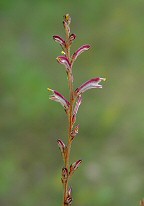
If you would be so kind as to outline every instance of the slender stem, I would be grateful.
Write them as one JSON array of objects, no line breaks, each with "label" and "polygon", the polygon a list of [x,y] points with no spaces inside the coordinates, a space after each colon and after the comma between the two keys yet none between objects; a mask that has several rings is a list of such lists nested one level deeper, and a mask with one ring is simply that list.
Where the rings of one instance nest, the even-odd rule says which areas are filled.
[{"label": "slender stem", "polygon": [[[73,78],[72,73],[69,72],[68,75],[69,92],[70,96],[70,107],[68,117],[69,124],[68,127],[68,140],[66,153],[65,160],[65,167],[69,172],[70,160],[71,143],[71,133],[73,126],[72,120],[73,108],[74,101],[73,100]],[[66,181],[64,183],[64,193],[63,202],[63,206],[67,206],[70,204],[66,203],[65,204],[66,197],[67,199],[68,190],[69,176],[68,176]],[[70,57],[70,52],[69,39],[69,35],[66,31],[66,55],[70,63],[71,60]]]}]

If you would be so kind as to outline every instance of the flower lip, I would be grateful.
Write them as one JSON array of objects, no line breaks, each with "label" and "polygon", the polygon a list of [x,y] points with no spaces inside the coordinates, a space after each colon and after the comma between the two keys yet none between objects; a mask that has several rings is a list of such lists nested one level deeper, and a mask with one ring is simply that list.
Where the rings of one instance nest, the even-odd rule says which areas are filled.
[{"label": "flower lip", "polygon": [[85,51],[87,51],[90,47],[91,46],[87,44],[82,46],[75,52],[74,53],[72,56],[72,61],[74,62],[80,54],[84,52]]},{"label": "flower lip", "polygon": [[83,84],[78,88],[75,90],[76,97],[77,96],[78,96],[84,92],[90,89],[95,88],[103,88],[101,87],[103,86],[98,84],[103,80],[104,81],[107,79],[105,78],[95,77],[97,78],[93,78],[89,80]]},{"label": "flower lip", "polygon": [[47,88],[47,90],[52,92],[52,95],[50,95],[50,99],[54,101],[58,102],[66,109],[64,110],[68,110],[70,105],[70,102],[61,94],[55,90],[53,90],[49,88]]},{"label": "flower lip", "polygon": [[67,71],[69,71],[71,67],[71,64],[66,56],[58,56],[56,59],[58,62],[59,63],[64,65]]},{"label": "flower lip", "polygon": [[54,41],[59,43],[61,46],[65,46],[65,42],[63,38],[62,38],[58,35],[54,35],[53,37]]}]

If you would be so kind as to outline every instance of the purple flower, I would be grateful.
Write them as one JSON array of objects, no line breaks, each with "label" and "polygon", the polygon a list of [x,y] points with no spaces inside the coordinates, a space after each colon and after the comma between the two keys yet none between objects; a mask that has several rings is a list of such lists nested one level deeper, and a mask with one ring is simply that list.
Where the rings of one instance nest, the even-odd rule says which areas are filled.
[{"label": "purple flower", "polygon": [[65,42],[60,36],[56,35],[53,36],[54,41],[59,43],[62,47],[64,46],[65,48]]},{"label": "purple flower", "polygon": [[72,56],[72,62],[74,62],[80,54],[84,52],[85,51],[87,51],[90,47],[90,45],[84,45],[80,47]]},{"label": "purple flower", "polygon": [[67,57],[65,56],[59,56],[56,58],[59,63],[64,65],[66,69],[67,73],[70,69],[71,67],[71,65]]},{"label": "purple flower", "polygon": [[93,78],[89,80],[83,84],[78,88],[75,90],[75,95],[78,96],[84,92],[90,89],[95,88],[103,88],[101,87],[103,86],[98,84],[103,80],[103,81],[107,80],[105,78],[101,78],[97,77],[98,78]]},{"label": "purple flower", "polygon": [[66,111],[68,110],[70,105],[69,101],[65,99],[65,97],[58,92],[49,88],[48,87],[48,91],[50,91],[54,94],[50,95],[50,99],[54,101],[58,102],[63,106]]}]

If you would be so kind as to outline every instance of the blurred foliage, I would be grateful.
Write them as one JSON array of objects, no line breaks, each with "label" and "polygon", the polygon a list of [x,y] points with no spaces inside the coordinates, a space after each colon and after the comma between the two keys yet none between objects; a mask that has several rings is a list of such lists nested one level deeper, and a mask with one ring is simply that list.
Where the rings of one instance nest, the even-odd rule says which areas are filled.
[{"label": "blurred foliage", "polygon": [[97,76],[106,77],[107,81],[103,83],[103,90],[92,90],[84,94],[83,103],[79,111],[78,120],[80,124],[80,132],[73,145],[71,160],[72,162],[82,157],[83,163],[74,176],[71,184],[73,188],[74,200],[73,205],[86,206],[100,205],[105,206],[117,205],[118,206],[137,206],[139,201],[144,195],[144,132],[143,128],[144,118],[144,102],[143,89],[144,63],[143,59],[144,55],[144,15],[143,11],[144,5],[144,0],[89,0],[58,1],[54,0],[12,0],[0,0],[0,85],[1,89],[0,108],[0,206],[57,206],[61,205],[62,191],[60,176],[62,162],[56,142],[57,138],[61,137],[66,141],[67,118],[59,104],[49,101],[47,87],[53,88],[68,96],[67,82],[64,68],[56,62],[55,58],[60,54],[61,49],[52,39],[52,35],[57,34],[64,36],[62,21],[64,13],[70,13],[72,20],[72,32],[76,33],[77,38],[73,45],[72,52],[83,44],[88,43],[92,46],[91,50],[81,55],[74,65],[75,87],[92,77]]}]

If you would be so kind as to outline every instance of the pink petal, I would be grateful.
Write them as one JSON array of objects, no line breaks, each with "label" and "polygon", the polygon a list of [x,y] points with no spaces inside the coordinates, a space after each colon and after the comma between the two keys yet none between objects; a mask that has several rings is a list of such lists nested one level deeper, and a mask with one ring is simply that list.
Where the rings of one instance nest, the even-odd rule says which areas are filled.
[{"label": "pink petal", "polygon": [[66,34],[67,32],[69,36],[70,32],[70,28],[69,24],[65,21],[63,21],[63,25],[65,30],[66,30]]},{"label": "pink petal", "polygon": [[103,80],[103,81],[107,80],[105,78],[101,78],[97,77],[98,78],[93,78],[89,80],[80,86],[80,87],[75,90],[76,96],[78,96],[84,92],[90,89],[95,88],[103,88],[101,87],[103,86],[98,84]]},{"label": "pink petal", "polygon": [[67,71],[69,71],[71,67],[71,65],[67,57],[63,56],[59,56],[56,58],[59,63],[64,65]]},{"label": "pink petal", "polygon": [[84,45],[80,47],[72,56],[72,62],[74,62],[80,54],[84,52],[85,51],[87,51],[90,47],[90,45]]},{"label": "pink petal", "polygon": [[74,108],[73,115],[72,119],[73,123],[74,124],[76,120],[76,117],[80,104],[81,106],[82,98],[80,94],[77,99],[77,100],[76,104]]},{"label": "pink petal", "polygon": [[63,95],[56,91],[48,88],[48,91],[50,91],[54,94],[50,95],[50,99],[54,101],[58,102],[67,110],[69,108],[70,104],[68,100],[66,100],[66,99]]},{"label": "pink petal", "polygon": [[65,46],[65,42],[60,36],[56,35],[54,35],[53,38],[55,41],[56,42],[58,42],[61,46]]},{"label": "pink petal", "polygon": [[79,160],[75,162],[70,166],[70,170],[72,171],[75,171],[79,166],[81,164],[82,160]]},{"label": "pink petal", "polygon": [[82,98],[80,94],[77,99],[76,105],[75,105],[73,113],[75,116],[77,114],[80,104],[81,106]]},{"label": "pink petal", "polygon": [[71,198],[72,194],[72,187],[69,187],[68,192],[68,196],[70,196]]},{"label": "pink petal", "polygon": [[65,145],[62,140],[58,139],[57,142],[60,149],[63,154],[65,150]]},{"label": "pink petal", "polygon": [[79,129],[79,125],[76,125],[74,129],[73,129],[71,133],[71,138],[72,136],[71,140],[73,140],[78,133]]}]

